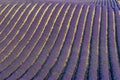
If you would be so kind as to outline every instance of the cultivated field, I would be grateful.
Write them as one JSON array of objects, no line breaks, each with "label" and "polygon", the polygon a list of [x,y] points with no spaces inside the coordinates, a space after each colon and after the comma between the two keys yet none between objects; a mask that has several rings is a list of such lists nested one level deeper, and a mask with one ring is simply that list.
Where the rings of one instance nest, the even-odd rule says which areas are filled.
[{"label": "cultivated field", "polygon": [[30,0],[3,0],[5,1],[0,0],[0,80],[120,80],[120,6],[119,1],[115,0],[34,0],[36,1]]}]

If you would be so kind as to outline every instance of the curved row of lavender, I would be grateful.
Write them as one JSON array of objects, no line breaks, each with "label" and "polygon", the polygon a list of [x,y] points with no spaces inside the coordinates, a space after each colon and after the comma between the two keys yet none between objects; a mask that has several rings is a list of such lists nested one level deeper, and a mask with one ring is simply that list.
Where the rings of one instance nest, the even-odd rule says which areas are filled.
[{"label": "curved row of lavender", "polygon": [[60,0],[34,0],[36,1],[30,0],[3,0],[5,1],[0,0],[0,80],[120,80],[120,3],[116,0]]}]

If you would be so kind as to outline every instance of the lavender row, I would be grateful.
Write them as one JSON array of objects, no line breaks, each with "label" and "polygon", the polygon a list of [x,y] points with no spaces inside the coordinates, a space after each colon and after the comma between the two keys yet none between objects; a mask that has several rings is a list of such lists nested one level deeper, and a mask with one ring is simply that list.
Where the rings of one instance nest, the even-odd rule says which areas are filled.
[{"label": "lavender row", "polygon": [[109,56],[110,68],[112,76],[112,79],[115,80],[119,79],[120,77],[120,71],[119,62],[118,57],[119,59],[117,52],[118,54],[117,50],[116,39],[115,26],[115,18],[114,13],[112,9],[109,9],[108,12],[108,27],[109,25],[108,30],[108,48]]},{"label": "lavender row", "polygon": [[102,10],[101,17],[100,30],[99,45],[99,71],[98,69],[99,73],[99,78],[102,79],[109,80],[110,76],[109,72],[110,74],[109,69],[109,64],[108,60],[109,62],[108,57],[108,52],[107,48],[108,50],[107,41],[107,33],[108,35],[107,31],[108,27],[107,20],[108,22],[107,12],[107,8],[106,7],[102,7],[102,8],[101,12]]},{"label": "lavender row", "polygon": [[[9,77],[8,80],[13,79],[17,79],[21,77],[22,75],[23,77],[23,75],[27,69],[29,69],[34,63],[37,58],[37,56],[41,55],[40,54],[40,50],[39,52],[40,48],[39,50],[37,44],[38,42],[40,38],[39,36],[41,31],[39,30],[43,30],[39,28],[41,28],[40,25],[32,39],[31,40],[29,44],[28,44],[31,49],[31,52],[29,53],[31,53],[25,62],[14,72],[13,72],[12,76]],[[50,26],[45,27],[49,29],[48,27],[50,27],[54,24],[52,23],[51,25],[51,21],[54,20],[55,16],[56,16],[58,11],[57,11],[60,7],[62,5],[59,5],[53,13],[54,15],[51,16],[51,20],[50,18],[48,25]],[[44,43],[45,43],[45,41],[43,42],[39,42],[40,43],[42,43],[41,48],[43,44]],[[50,38],[48,40],[50,44],[50,42],[52,40],[49,40]],[[22,69],[21,73],[18,72]],[[36,39],[38,41],[35,41],[35,37]],[[34,47],[31,47],[32,44]],[[51,44],[52,46],[52,41]],[[41,41],[43,41],[42,39]],[[40,13],[39,14],[40,16]]]},{"label": "lavender row", "polygon": [[93,22],[92,34],[90,44],[90,52],[89,61],[88,65],[89,63],[87,78],[89,80],[93,80],[93,79],[97,80],[99,78],[98,71],[98,66],[99,62],[98,64],[99,49],[99,35],[100,27],[101,13],[101,7],[97,6],[95,9],[94,21]]},{"label": "lavender row", "polygon": [[[10,63],[12,63],[17,58],[18,60],[19,58],[17,58],[19,55],[20,54],[22,48],[24,48],[25,45],[28,43],[26,41],[27,41],[27,39],[25,40],[26,37],[24,37],[29,28],[29,25],[27,24],[27,22],[25,23],[25,25],[22,27],[25,28],[26,31],[24,31],[25,33],[23,34],[23,39],[21,41],[19,41],[19,43],[18,43],[17,47],[14,49],[14,51],[11,53],[11,55],[15,55],[15,56],[12,56],[12,58]],[[9,67],[13,67],[14,64],[10,64],[10,66],[7,67],[6,65],[7,69],[5,69],[4,71],[1,72],[1,76],[3,80],[5,78],[10,74],[10,72],[13,71],[11,70],[11,71],[8,70],[7,69],[9,69]],[[28,19],[28,21],[30,23],[30,22],[32,23],[31,21],[33,16],[34,17],[34,13],[32,13],[31,17]],[[2,76],[2,74],[4,74],[4,72],[7,74],[5,76]],[[34,9],[33,12],[37,10],[37,8],[35,8],[35,9],[33,8]],[[23,40],[25,41],[25,43],[23,43]],[[21,45],[18,47],[18,45]],[[21,48],[20,46],[22,46]],[[15,51],[15,50],[17,50]],[[24,56],[24,57],[26,57]],[[23,30],[22,30],[23,31]],[[21,33],[22,34],[22,33]],[[15,54],[16,54],[16,55]],[[9,56],[10,57],[10,56]],[[17,60],[16,60],[17,61]],[[15,68],[14,68],[15,69]]]},{"label": "lavender row", "polygon": [[74,6],[69,6],[69,9],[66,15],[65,17],[64,15],[65,19],[62,25],[64,27],[62,27],[59,35],[56,42],[54,47],[53,48],[50,52],[50,54],[48,58],[42,66],[42,70],[41,68],[36,75],[35,75],[33,79],[37,80],[38,79],[44,79],[47,75],[49,71],[54,65],[56,61],[60,54],[60,52],[65,41],[66,37],[69,27],[68,24],[69,26],[69,19],[71,21],[70,17],[68,16],[72,14],[72,11]]},{"label": "lavender row", "polygon": [[[39,42],[36,47],[38,47],[38,48],[35,49],[38,49],[40,56],[39,54],[38,57],[34,64],[26,71],[25,75],[22,75],[21,79],[30,79],[34,77],[39,70],[40,68],[41,70],[42,66],[47,59],[50,54],[51,48],[53,47],[49,48],[48,50],[48,47],[50,44],[51,40],[54,40],[53,38],[54,38],[55,38],[55,41],[53,42],[54,43],[50,45],[54,46],[52,45],[54,44],[55,46],[56,39],[57,38],[58,34],[57,32],[56,38],[54,37],[52,36],[54,35],[54,31],[53,31],[47,43],[46,42],[45,49],[44,47],[42,52],[40,51],[39,51],[39,46],[41,45],[41,41],[43,40],[39,40]],[[56,22],[55,23],[56,28],[57,27],[61,27],[63,26],[59,26],[57,22],[60,22],[62,24],[63,21],[61,20],[64,20],[64,16],[65,18],[64,14],[66,10],[68,7],[68,5],[65,5],[61,12],[60,13],[60,14]],[[32,76],[28,76],[31,74],[32,74]],[[54,12],[53,16],[55,14]],[[54,28],[53,30],[55,30]],[[47,51],[46,49],[47,47]],[[45,52],[47,53],[44,53]]]},{"label": "lavender row", "polygon": [[[3,54],[8,55],[13,48],[14,50],[13,46],[17,45],[19,41],[19,39],[23,36],[19,34],[18,34],[16,38],[13,40],[11,42],[8,46],[7,44],[6,50],[5,50],[0,54],[2,55]],[[26,11],[22,17],[20,18],[25,19],[28,13],[29,13],[29,9],[33,8],[32,7],[32,4],[28,9],[27,11],[26,9]],[[5,64],[3,61],[0,65],[1,68],[0,69],[1,72],[5,67],[4,66],[7,65],[5,66],[9,65],[9,63],[8,63],[10,60],[7,61],[8,64],[6,65],[6,61]],[[21,25],[22,24],[20,20],[18,24]],[[11,57],[10,59],[12,59]],[[19,38],[18,39],[18,37],[19,37]]]},{"label": "lavender row", "polygon": [[[65,64],[66,64],[64,70],[63,68],[61,75],[60,73],[59,79],[65,80],[68,79],[68,80],[72,79],[72,74],[73,76],[76,65],[78,55],[77,57],[78,52],[77,54],[78,51],[79,53],[79,49],[76,48],[80,48],[76,46],[79,45],[77,46],[81,45],[78,43],[81,41],[77,41],[82,38],[80,36],[82,35],[80,34],[82,31],[79,33],[78,30],[82,30],[83,29],[79,29],[83,27],[80,27],[79,22],[81,18],[79,17],[83,16],[81,14],[83,7],[83,5],[79,5],[79,7],[78,5],[75,11],[76,13],[74,15],[73,20],[76,22],[70,24],[74,24],[72,25],[76,26],[77,29],[75,35],[74,40],[70,54],[68,60]],[[77,20],[74,19],[75,17],[76,19]],[[77,39],[78,38],[80,39]]]}]

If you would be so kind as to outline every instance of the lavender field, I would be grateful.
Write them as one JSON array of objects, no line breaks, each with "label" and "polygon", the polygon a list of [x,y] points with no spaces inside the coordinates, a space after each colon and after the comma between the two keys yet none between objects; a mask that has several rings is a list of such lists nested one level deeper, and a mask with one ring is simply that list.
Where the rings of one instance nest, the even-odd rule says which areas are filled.
[{"label": "lavender field", "polygon": [[120,80],[120,1],[114,0],[0,0],[0,80]]}]

